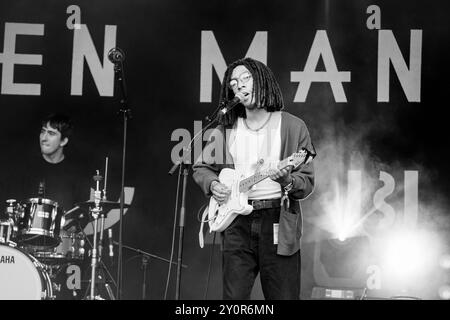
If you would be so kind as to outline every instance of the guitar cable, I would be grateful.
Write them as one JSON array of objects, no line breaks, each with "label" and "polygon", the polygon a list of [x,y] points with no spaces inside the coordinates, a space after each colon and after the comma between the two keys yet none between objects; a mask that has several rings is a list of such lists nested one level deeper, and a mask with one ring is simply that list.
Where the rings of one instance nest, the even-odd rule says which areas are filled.
[{"label": "guitar cable", "polygon": [[204,300],[206,300],[209,286],[211,270],[212,270],[212,263],[214,251],[215,244],[216,232],[214,232],[213,239],[211,246],[210,259],[209,258],[208,271],[206,285],[204,296]]}]

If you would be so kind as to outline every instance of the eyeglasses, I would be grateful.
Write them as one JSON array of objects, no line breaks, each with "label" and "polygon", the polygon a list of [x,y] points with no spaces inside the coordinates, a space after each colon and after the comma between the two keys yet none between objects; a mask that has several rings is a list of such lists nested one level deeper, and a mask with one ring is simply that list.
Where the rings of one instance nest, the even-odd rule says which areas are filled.
[{"label": "eyeglasses", "polygon": [[229,87],[231,90],[235,90],[237,88],[238,84],[238,80],[239,80],[244,84],[248,82],[252,77],[252,75],[248,72],[244,72],[237,78],[231,79],[229,83]]}]

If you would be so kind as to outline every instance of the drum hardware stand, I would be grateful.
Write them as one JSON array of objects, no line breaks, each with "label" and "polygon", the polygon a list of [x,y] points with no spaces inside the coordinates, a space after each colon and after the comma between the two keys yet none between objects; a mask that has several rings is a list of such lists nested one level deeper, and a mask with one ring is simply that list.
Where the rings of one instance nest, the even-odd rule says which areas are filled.
[{"label": "drum hardware stand", "polygon": [[[99,262],[101,261],[102,255],[103,243],[104,227],[105,219],[105,215],[102,210],[100,214],[101,222],[100,232],[99,251]],[[102,193],[103,193],[102,201],[107,201],[106,192],[107,183],[108,165],[108,157],[106,157],[105,164],[105,179],[104,181]]]},{"label": "drum hardware stand", "polygon": [[[55,280],[57,276],[61,270],[58,270],[62,268],[61,266],[56,266],[56,267],[46,264],[42,263],[50,278],[50,279]],[[53,292],[60,292],[61,290],[61,284],[57,284],[56,282],[52,281],[52,286]],[[56,271],[54,270],[55,268],[56,270]]]},{"label": "drum hardware stand", "polygon": [[[96,189],[94,192],[94,207],[90,207],[89,210],[94,220],[94,225],[93,240],[91,256],[91,272],[90,289],[90,293],[89,300],[96,300],[95,292],[95,288],[97,272],[97,267],[103,268],[113,280],[101,258],[103,246],[103,238],[104,230],[105,214],[101,205],[101,200],[106,200],[106,196],[101,196],[102,192],[99,186],[100,182],[103,178],[99,173],[98,169],[93,179],[96,183]],[[108,284],[105,284],[106,289],[112,300],[115,300],[111,290]],[[100,238],[97,243],[98,225],[98,219],[100,216]],[[106,185],[104,185],[103,192],[106,192]],[[99,262],[102,265],[98,266]]]},{"label": "drum hardware stand", "polygon": [[100,216],[100,223],[101,221],[100,230],[100,239],[98,245],[98,262],[101,262],[102,257],[103,245],[104,226],[105,216],[103,212],[104,211],[101,211]]},{"label": "drum hardware stand", "polygon": [[14,205],[16,202],[15,198],[6,200],[7,204],[6,212],[0,214],[0,243],[9,244],[15,247],[17,244],[12,241],[15,232],[17,231],[16,222],[17,217],[15,215],[14,209]]},{"label": "drum hardware stand", "polygon": [[[117,285],[102,259],[102,254],[103,244],[105,219],[106,217],[102,210],[101,217],[100,242],[99,243],[99,261],[101,264],[101,266],[107,274],[115,286],[117,287]],[[103,192],[102,202],[103,201],[107,201],[107,188],[108,166],[108,157],[106,157],[105,162],[105,176],[102,193]],[[111,300],[115,300],[115,297],[111,288],[105,278],[105,283],[104,285],[109,296]],[[111,232],[111,236],[112,238],[112,234]]]},{"label": "drum hardware stand", "polygon": [[98,223],[98,219],[99,215],[102,211],[102,208],[100,206],[101,196],[101,192],[99,188],[99,184],[102,179],[103,178],[99,175],[99,171],[97,169],[97,173],[94,177],[94,181],[96,182],[96,189],[94,192],[94,199],[95,207],[89,209],[94,221],[93,244],[92,248],[91,265],[91,277],[90,294],[89,299],[94,301],[95,297],[95,283],[97,263],[97,243]]},{"label": "drum hardware stand", "polygon": [[108,157],[106,157],[105,160],[105,176],[103,192],[103,201],[105,201],[107,200],[106,189],[107,185],[108,169]]},{"label": "drum hardware stand", "polygon": [[[105,271],[110,280],[114,286],[118,286],[105,264],[103,260],[99,259],[98,262],[100,263],[99,268],[99,270],[101,270]],[[93,245],[83,230],[83,228],[79,221],[77,221],[78,227],[81,231],[80,231],[84,236],[86,241],[90,247],[93,247]],[[109,296],[111,300],[115,300],[115,298],[111,288],[105,279],[105,283],[104,285]],[[86,299],[88,291],[90,290],[90,286],[89,284],[85,292],[83,300],[84,299]],[[90,253],[85,253],[92,256],[92,250],[89,250]],[[91,283],[91,279],[86,281],[89,283]],[[87,280],[82,280],[82,282],[87,282],[85,281]],[[99,274],[98,278],[101,278]]]}]

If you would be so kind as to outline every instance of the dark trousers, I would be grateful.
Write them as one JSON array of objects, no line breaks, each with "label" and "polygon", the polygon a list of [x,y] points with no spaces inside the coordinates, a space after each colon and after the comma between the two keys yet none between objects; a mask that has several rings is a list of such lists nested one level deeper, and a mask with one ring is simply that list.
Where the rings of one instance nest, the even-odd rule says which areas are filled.
[{"label": "dark trousers", "polygon": [[255,279],[259,271],[264,298],[270,300],[296,300],[300,298],[300,280],[301,260],[299,250],[293,256],[283,256],[276,254],[277,246],[274,242],[274,224],[279,222],[280,208],[255,210],[249,215],[239,215],[222,234],[223,248],[223,299],[239,300],[250,299],[251,293]]}]

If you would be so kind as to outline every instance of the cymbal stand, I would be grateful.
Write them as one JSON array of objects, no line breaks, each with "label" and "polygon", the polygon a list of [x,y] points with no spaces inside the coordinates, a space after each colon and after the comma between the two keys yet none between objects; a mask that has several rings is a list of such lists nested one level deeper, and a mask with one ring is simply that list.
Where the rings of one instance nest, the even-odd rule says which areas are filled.
[{"label": "cymbal stand", "polygon": [[99,184],[102,179],[103,178],[99,175],[99,171],[97,169],[97,175],[94,176],[94,181],[96,181],[96,189],[94,192],[94,199],[95,207],[90,209],[91,214],[94,219],[94,224],[93,241],[91,263],[91,277],[90,296],[90,300],[95,300],[95,284],[97,261],[97,244],[98,222],[98,217],[102,209],[100,206],[101,196],[101,192],[99,188]]}]

